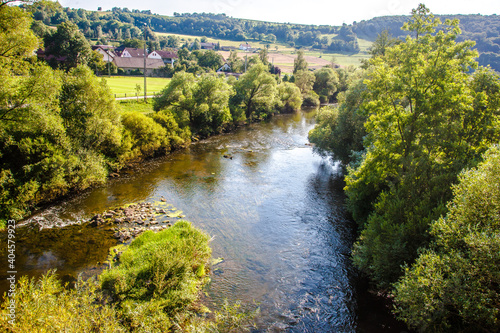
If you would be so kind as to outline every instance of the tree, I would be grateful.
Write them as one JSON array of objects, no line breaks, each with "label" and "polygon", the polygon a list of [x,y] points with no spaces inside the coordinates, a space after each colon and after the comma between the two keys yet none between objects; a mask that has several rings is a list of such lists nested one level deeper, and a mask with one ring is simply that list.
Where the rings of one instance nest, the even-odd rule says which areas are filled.
[{"label": "tree", "polygon": [[361,78],[351,84],[348,90],[339,94],[338,97],[339,107],[331,106],[322,107],[319,111],[316,120],[317,124],[314,129],[309,132],[309,138],[310,142],[315,144],[315,149],[323,155],[332,155],[334,160],[340,160],[343,164],[346,167],[358,157],[364,149],[363,140],[366,135],[364,124],[367,120],[367,116],[360,108],[364,100],[366,86]]},{"label": "tree", "polygon": [[372,56],[384,56],[388,48],[391,47],[397,43],[397,40],[391,36],[387,30],[385,30],[377,36],[377,38],[371,46],[369,51]]},{"label": "tree", "polygon": [[235,73],[242,73],[244,70],[244,63],[242,59],[238,57],[238,55],[237,51],[233,50],[231,50],[227,62],[230,67],[232,72]]},{"label": "tree", "polygon": [[225,79],[207,74],[198,79],[191,73],[180,72],[175,74],[168,86],[161,92],[160,96],[154,99],[153,106],[155,111],[165,111],[173,114],[177,122],[182,127],[189,125],[193,133],[205,137],[211,134],[220,132],[225,124],[231,120],[231,116],[229,108],[229,99],[234,93],[232,87],[225,82]]},{"label": "tree", "polygon": [[23,71],[25,58],[33,57],[33,51],[38,47],[39,43],[38,39],[29,28],[31,26],[32,20],[29,14],[23,11],[19,7],[3,6],[4,2],[0,8],[0,70],[8,70]]},{"label": "tree", "polygon": [[[456,43],[455,38],[459,32],[458,21],[447,21],[445,25],[435,18],[423,4],[412,12],[412,19],[403,26],[415,37],[408,36],[404,42],[387,49],[384,57],[374,57],[369,60],[370,68],[367,81],[367,99],[362,107],[368,116],[365,126],[367,133],[365,141],[366,152],[359,167],[350,169],[346,181],[346,193],[348,197],[348,207],[363,230],[354,248],[354,260],[356,265],[382,287],[386,287],[397,280],[402,273],[401,266],[416,259],[419,248],[427,245],[430,240],[427,232],[431,222],[446,212],[446,203],[451,197],[450,184],[454,183],[461,169],[475,163],[479,158],[478,153],[485,151],[479,147],[469,148],[475,144],[465,136],[465,120],[473,108],[473,100],[468,71],[476,66],[474,58],[478,54],[471,50],[473,43],[469,41]],[[489,137],[481,136],[482,140],[491,143]],[[488,124],[488,130],[495,130],[492,124]],[[439,25],[443,30],[435,31]]]},{"label": "tree", "polygon": [[315,76],[312,72],[304,70],[302,70],[295,73],[295,83],[297,87],[299,87],[300,90],[302,94],[306,94],[312,90],[315,82],[316,77]]},{"label": "tree", "polygon": [[114,98],[109,88],[104,80],[100,81],[87,66],[79,66],[72,69],[66,74],[63,77],[62,89],[59,100],[61,109],[60,113],[63,120],[68,135],[78,147],[95,151],[108,156],[116,156],[116,152],[121,143],[121,125],[119,113],[116,107]]},{"label": "tree", "polygon": [[268,49],[266,48],[264,48],[259,51],[259,57],[261,61],[264,65],[268,65],[269,64],[268,57]]},{"label": "tree", "polygon": [[297,58],[294,59],[294,65],[293,74],[295,74],[299,71],[303,70],[307,70],[308,66],[308,64],[304,57],[304,51],[302,50],[298,50],[297,53]]},{"label": "tree", "polygon": [[198,65],[200,66],[209,68],[215,71],[216,70],[220,68],[224,63],[224,61],[222,55],[217,52],[213,50],[208,50],[200,53],[198,57]]},{"label": "tree", "polygon": [[247,119],[249,119],[256,113],[267,113],[271,111],[274,102],[276,87],[276,81],[272,75],[268,71],[267,66],[260,64],[256,64],[249,69],[245,74],[240,77],[235,86],[236,94],[233,103],[237,103],[236,107],[239,107],[239,101],[242,105]]},{"label": "tree", "polygon": [[476,331],[498,331],[498,324],[500,320],[500,288],[500,220],[497,214],[500,210],[500,148],[496,144],[486,154],[484,160],[477,168],[473,168],[462,173],[459,178],[459,184],[453,188],[454,199],[448,204],[449,210],[447,215],[432,223],[431,232],[436,241],[434,246],[420,255],[413,267],[406,267],[404,277],[397,283],[395,292],[396,312],[408,325],[423,331],[441,332]]},{"label": "tree", "polygon": [[54,68],[61,68],[68,70],[82,64],[86,65],[91,55],[91,48],[88,42],[75,24],[70,22],[64,22],[57,26],[57,31],[52,35],[48,35],[45,39],[45,52],[49,64]]},{"label": "tree", "polygon": [[328,67],[325,67],[318,70],[314,71],[315,79],[313,89],[318,95],[323,96],[324,102],[332,101],[334,95],[337,91],[339,84],[339,79],[337,73],[333,69]]},{"label": "tree", "polygon": [[293,112],[299,110],[303,102],[302,95],[298,87],[292,83],[287,82],[283,82],[277,86],[276,109],[282,112]]}]

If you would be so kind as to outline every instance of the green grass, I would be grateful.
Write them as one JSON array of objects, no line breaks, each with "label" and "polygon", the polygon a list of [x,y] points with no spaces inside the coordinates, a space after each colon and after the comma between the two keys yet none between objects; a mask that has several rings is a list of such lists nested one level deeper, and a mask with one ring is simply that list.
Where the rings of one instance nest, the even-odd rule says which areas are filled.
[{"label": "green grass", "polygon": [[[125,97],[125,93],[127,97],[136,96],[136,91],[135,89],[137,84],[140,85],[141,89],[138,96],[144,95],[144,77],[136,76],[115,76],[107,77],[103,76],[102,78],[105,79],[112,92],[117,97]],[[147,95],[153,95],[154,93],[158,93],[170,82],[170,78],[147,77]]]},{"label": "green grass", "polygon": [[118,104],[121,109],[122,112],[138,112],[142,113],[147,114],[153,113],[153,107],[152,100],[148,98],[148,103],[144,103],[144,99],[143,97],[136,100],[137,99],[125,100],[121,100],[117,101]]}]

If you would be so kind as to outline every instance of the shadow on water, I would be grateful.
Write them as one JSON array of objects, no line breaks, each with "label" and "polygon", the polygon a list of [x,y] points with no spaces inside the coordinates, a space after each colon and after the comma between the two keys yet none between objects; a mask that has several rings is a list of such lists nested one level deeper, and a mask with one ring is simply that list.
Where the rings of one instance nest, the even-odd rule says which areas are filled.
[{"label": "shadow on water", "polygon": [[[213,236],[213,257],[224,259],[212,268],[212,281],[205,289],[214,308],[225,299],[232,301],[240,300],[251,308],[256,302],[261,309],[257,324],[258,332],[354,332],[361,327],[378,327],[378,320],[364,324],[358,310],[358,304],[379,306],[371,300],[365,303],[368,294],[359,292],[357,274],[350,261],[350,250],[355,238],[355,227],[344,211],[343,181],[337,166],[317,155],[308,144],[307,135],[314,125],[315,111],[276,116],[269,121],[256,124],[194,144],[190,148],[150,162],[126,177],[111,180],[108,184],[38,213],[33,217],[47,222],[88,219],[92,214],[129,203],[141,201],[157,201],[162,197],[186,214],[186,218]],[[68,280],[74,279],[78,272],[87,271],[106,258],[107,249],[115,243],[110,230],[75,225],[71,227],[38,231],[26,227],[19,229],[18,271],[32,275],[38,275],[48,268],[55,268]]]}]

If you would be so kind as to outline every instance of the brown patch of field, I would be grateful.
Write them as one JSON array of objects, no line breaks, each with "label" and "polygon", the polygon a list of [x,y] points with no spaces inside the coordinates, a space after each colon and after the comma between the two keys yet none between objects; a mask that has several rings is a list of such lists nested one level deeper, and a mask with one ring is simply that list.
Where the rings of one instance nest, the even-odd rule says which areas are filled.
[{"label": "brown patch of field", "polygon": [[[268,56],[269,61],[281,69],[282,73],[292,73],[293,71],[294,60],[298,56],[295,54],[269,53]],[[308,63],[308,69],[318,69],[330,64],[329,60],[313,56],[305,56],[305,59]],[[246,53],[242,51],[238,51],[238,56],[243,59],[247,55],[250,57],[254,55],[258,55],[258,53]],[[229,57],[230,51],[218,51],[226,60]]]}]

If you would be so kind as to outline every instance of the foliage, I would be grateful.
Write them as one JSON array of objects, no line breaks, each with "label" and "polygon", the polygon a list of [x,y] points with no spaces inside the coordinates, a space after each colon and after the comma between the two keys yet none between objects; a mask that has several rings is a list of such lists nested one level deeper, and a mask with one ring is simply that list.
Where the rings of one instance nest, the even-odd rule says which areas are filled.
[{"label": "foliage", "polygon": [[445,29],[433,34],[440,21],[428,14],[428,9],[422,5],[414,11],[413,20],[404,26],[414,34],[415,38],[408,36],[405,42],[388,49],[384,57],[374,57],[369,61],[373,67],[366,80],[368,99],[364,106],[370,116],[365,124],[368,135],[365,144],[368,149],[364,159],[358,169],[351,169],[346,179],[348,204],[358,222],[364,229],[354,249],[354,258],[356,265],[371,276],[381,285],[393,282],[401,275],[400,266],[405,262],[409,263],[416,258],[418,248],[427,244],[428,240],[427,232],[430,222],[445,212],[445,203],[451,196],[449,185],[454,182],[459,171],[476,157],[469,149],[472,142],[463,139],[464,118],[471,109],[472,100],[469,88],[467,71],[475,65],[470,42],[455,43],[454,39],[459,32],[458,22],[447,22]]},{"label": "foliage", "polygon": [[0,6],[0,69],[2,72],[2,76],[5,75],[3,71],[10,69],[15,71],[15,74],[21,73],[24,68],[23,63],[25,59],[33,56],[33,50],[37,48],[39,43],[38,39],[29,28],[31,26],[32,20],[29,14],[24,12],[20,8],[11,6]]},{"label": "foliage", "polygon": [[320,100],[318,94],[312,90],[304,94],[303,95],[303,102],[302,106],[307,107],[318,107],[320,104]]},{"label": "foliage", "polygon": [[342,92],[338,98],[340,107],[330,106],[322,107],[319,111],[316,120],[317,124],[314,129],[309,132],[309,141],[315,144],[315,149],[322,154],[328,154],[330,151],[335,160],[339,160],[346,166],[351,163],[354,156],[359,152],[364,151],[363,140],[366,134],[364,124],[367,119],[366,115],[360,110],[366,87],[361,79],[351,84],[347,92]]},{"label": "foliage", "polygon": [[295,79],[295,84],[300,90],[302,94],[306,94],[313,90],[313,87],[315,82],[316,76],[312,72],[305,70],[301,70],[294,73]]},{"label": "foliage", "polygon": [[436,239],[432,249],[423,252],[411,268],[406,267],[404,276],[395,286],[396,313],[411,326],[424,331],[441,332],[482,331],[498,332],[500,317],[500,311],[498,307],[500,300],[500,274],[498,268],[500,264],[500,222],[498,215],[500,208],[500,147],[494,146],[486,154],[483,162],[477,167],[464,172],[460,176],[460,183],[453,188],[454,199],[448,204],[449,211],[446,217],[441,217],[431,225],[431,233]]},{"label": "foliage", "polygon": [[76,146],[96,151],[108,155],[112,155],[121,144],[121,127],[120,116],[115,105],[114,97],[111,92],[105,81],[99,81],[89,68],[85,66],[80,66],[70,70],[67,75],[63,75],[63,82],[59,100],[61,110],[60,114],[63,120],[67,135],[72,139]]},{"label": "foliage", "polygon": [[303,102],[301,93],[299,88],[295,85],[291,83],[287,82],[283,82],[277,86],[276,109],[282,112],[293,112],[299,110]]},{"label": "foliage", "polygon": [[168,330],[171,323],[168,319],[182,311],[196,300],[198,296],[199,289],[207,280],[206,275],[206,266],[210,260],[211,251],[208,245],[209,237],[204,233],[194,228],[189,222],[179,221],[170,228],[156,233],[147,231],[133,241],[130,245],[121,255],[118,264],[101,274],[100,278],[103,288],[108,291],[115,301],[125,319],[125,324],[132,329],[151,330]]},{"label": "foliage", "polygon": [[54,271],[50,271],[37,280],[23,276],[19,279],[15,295],[12,299],[16,301],[16,309],[15,326],[9,323],[8,309],[9,299],[6,297],[1,307],[0,327],[3,332],[52,332],[56,331],[73,332],[126,332],[118,320],[117,313],[113,307],[105,303],[104,299],[97,291],[98,287],[96,282],[91,279],[86,281],[79,279],[74,288],[66,290],[57,279]]},{"label": "foliage", "polygon": [[232,100],[233,105],[237,107],[241,105],[245,112],[246,119],[250,119],[253,115],[268,114],[273,110],[276,88],[276,81],[272,75],[268,71],[267,66],[260,64],[256,64],[250,68],[247,72],[239,78],[235,85],[236,94]]},{"label": "foliage", "polygon": [[324,67],[314,72],[315,78],[314,82],[313,89],[319,96],[324,98],[326,100],[323,102],[333,102],[334,95],[337,91],[339,87],[339,79],[338,75],[336,71],[329,67]]},{"label": "foliage", "polygon": [[55,33],[46,36],[44,40],[45,48],[45,53],[48,63],[54,68],[60,68],[68,70],[79,65],[86,65],[90,59],[92,53],[91,50],[90,45],[81,32],[76,24],[69,22],[64,22],[59,24]]},{"label": "foliage", "polygon": [[224,79],[213,75],[207,74],[198,79],[191,73],[180,72],[175,74],[170,83],[153,102],[155,111],[163,110],[167,110],[175,116],[177,122],[182,126],[189,125],[194,133],[203,136],[207,136],[214,133],[220,133],[224,125],[231,121],[231,116],[229,108],[229,99],[234,94],[231,86],[226,83]]},{"label": "foliage", "polygon": [[166,129],[152,119],[152,118],[140,113],[132,112],[134,113],[125,113],[122,117],[122,122],[124,129],[124,138],[122,146],[123,150],[119,157],[121,165],[131,160],[132,161],[154,156],[159,151],[165,152],[169,147]]},{"label": "foliage", "polygon": [[300,71],[307,71],[308,65],[308,64],[304,57],[304,52],[302,49],[297,51],[297,56],[294,60],[294,65],[293,74],[295,74]]}]

